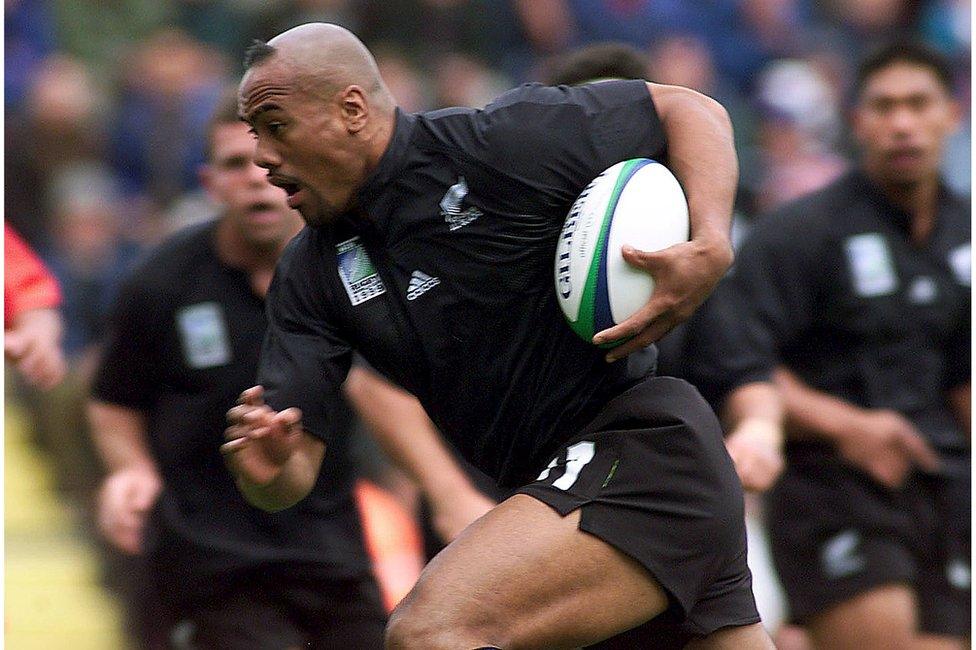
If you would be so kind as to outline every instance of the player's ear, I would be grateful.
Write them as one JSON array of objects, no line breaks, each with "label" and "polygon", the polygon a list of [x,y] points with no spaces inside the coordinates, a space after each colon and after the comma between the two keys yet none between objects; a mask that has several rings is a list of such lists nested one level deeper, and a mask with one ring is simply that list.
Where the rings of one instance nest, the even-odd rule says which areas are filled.
[{"label": "player's ear", "polygon": [[365,126],[369,115],[369,109],[365,94],[360,86],[356,85],[350,85],[340,92],[340,113],[343,121],[350,134],[360,132]]}]

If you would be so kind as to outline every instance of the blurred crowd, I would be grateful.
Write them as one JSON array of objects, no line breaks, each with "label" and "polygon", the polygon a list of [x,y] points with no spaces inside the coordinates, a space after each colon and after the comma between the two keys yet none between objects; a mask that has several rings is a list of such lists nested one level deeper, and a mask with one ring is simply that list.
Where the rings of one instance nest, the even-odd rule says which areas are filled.
[{"label": "blurred crowd", "polygon": [[544,79],[560,54],[582,45],[613,40],[630,44],[646,55],[646,79],[694,88],[721,101],[732,115],[741,167],[738,225],[837,178],[849,165],[851,147],[844,120],[855,60],[879,40],[900,34],[917,36],[952,59],[966,119],[948,146],[943,174],[951,188],[969,194],[971,177],[970,2],[964,0],[533,0],[5,0],[5,218],[46,262],[62,286],[68,378],[35,412],[39,439],[55,451],[64,490],[82,497],[96,488],[99,472],[83,428],[81,408],[107,312],[120,279],[140,253],[183,225],[213,213],[196,173],[205,157],[205,129],[216,102],[241,74],[243,53],[253,39],[267,39],[289,27],[311,21],[337,22],[358,34],[374,53],[389,88],[405,111],[418,111],[453,105],[480,106],[512,85]]}]

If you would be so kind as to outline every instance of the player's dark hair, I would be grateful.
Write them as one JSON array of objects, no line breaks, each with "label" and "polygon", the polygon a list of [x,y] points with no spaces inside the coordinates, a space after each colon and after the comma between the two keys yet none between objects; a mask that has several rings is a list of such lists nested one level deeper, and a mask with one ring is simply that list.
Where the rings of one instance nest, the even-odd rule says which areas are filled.
[{"label": "player's dark hair", "polygon": [[236,87],[228,87],[221,95],[208,121],[206,131],[206,147],[205,152],[207,161],[211,161],[213,153],[213,137],[217,128],[224,125],[241,123],[238,108],[238,97]]},{"label": "player's dark hair", "polygon": [[855,99],[860,97],[870,79],[876,74],[892,65],[900,63],[908,63],[918,65],[930,69],[942,86],[951,94],[955,85],[951,66],[948,60],[934,49],[920,42],[908,40],[899,40],[882,46],[871,53],[863,59],[858,68],[855,82],[854,93]]},{"label": "player's dark hair", "polygon": [[624,79],[643,79],[647,74],[647,62],[645,56],[639,51],[631,46],[622,43],[609,42],[592,45],[572,52],[553,63],[546,81],[551,85],[576,85],[599,79],[617,78]]},{"label": "player's dark hair", "polygon": [[267,43],[255,38],[245,52],[243,64],[245,71],[250,69],[253,66],[259,64],[267,59],[276,52],[275,48]]}]

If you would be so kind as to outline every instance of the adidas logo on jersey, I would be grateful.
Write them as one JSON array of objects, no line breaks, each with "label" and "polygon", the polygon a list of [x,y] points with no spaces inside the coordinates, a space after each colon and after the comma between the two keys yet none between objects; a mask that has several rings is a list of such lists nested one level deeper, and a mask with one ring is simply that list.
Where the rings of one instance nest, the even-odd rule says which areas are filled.
[{"label": "adidas logo on jersey", "polygon": [[458,183],[450,187],[440,203],[441,213],[449,227],[449,231],[455,231],[467,225],[483,215],[482,211],[474,207],[468,207],[465,211],[461,209],[463,201],[469,192],[464,177],[459,177]]},{"label": "adidas logo on jersey", "polygon": [[416,269],[412,274],[408,285],[407,300],[411,302],[440,283],[439,278],[430,276]]}]

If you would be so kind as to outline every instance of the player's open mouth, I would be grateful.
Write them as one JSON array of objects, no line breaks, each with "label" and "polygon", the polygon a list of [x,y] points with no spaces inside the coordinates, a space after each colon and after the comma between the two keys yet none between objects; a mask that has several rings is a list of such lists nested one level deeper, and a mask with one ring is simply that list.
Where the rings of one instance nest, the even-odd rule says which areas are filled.
[{"label": "player's open mouth", "polygon": [[270,183],[285,190],[288,196],[287,201],[290,208],[296,208],[301,202],[300,194],[302,187],[299,183],[287,178],[279,176],[269,175],[268,179]]},{"label": "player's open mouth", "polygon": [[248,205],[247,210],[248,213],[251,217],[260,219],[265,218],[271,219],[276,217],[275,211],[275,207],[272,203],[261,201]]}]

